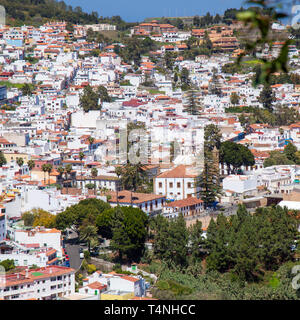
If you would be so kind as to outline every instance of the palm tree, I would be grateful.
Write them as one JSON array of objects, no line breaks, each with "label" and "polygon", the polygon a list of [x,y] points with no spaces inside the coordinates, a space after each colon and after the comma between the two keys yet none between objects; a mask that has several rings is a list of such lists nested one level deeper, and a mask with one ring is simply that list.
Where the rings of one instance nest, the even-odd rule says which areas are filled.
[{"label": "palm tree", "polygon": [[95,247],[96,246],[98,242],[98,238],[97,227],[93,225],[89,224],[87,225],[83,225],[80,229],[79,231],[80,235],[80,240],[82,241],[86,241],[88,244],[88,251],[90,252],[91,247],[91,243],[94,243]]},{"label": "palm tree", "polygon": [[42,166],[42,170],[44,173],[44,183],[46,186],[46,172],[48,171],[48,167],[47,164],[43,164]]},{"label": "palm tree", "polygon": [[31,179],[31,172],[32,170],[35,166],[35,161],[33,160],[29,160],[27,164],[30,172],[30,181]]},{"label": "palm tree", "polygon": [[124,189],[136,191],[138,186],[142,184],[145,180],[146,174],[144,168],[144,167],[141,163],[133,164],[128,163],[119,171],[121,176],[121,181]]},{"label": "palm tree", "polygon": [[96,183],[95,179],[98,175],[98,170],[96,168],[92,168],[91,171],[91,175],[94,179],[94,193],[96,196]]},{"label": "palm tree", "polygon": [[65,171],[64,167],[61,166],[57,168],[58,173],[59,171],[61,183],[61,187],[63,187],[62,183],[63,177],[62,179],[63,175],[64,171]]},{"label": "palm tree", "polygon": [[118,184],[120,177],[122,174],[122,167],[116,167],[115,172],[118,178],[118,180],[116,184],[116,192],[117,202],[117,206],[119,205],[118,190]]},{"label": "palm tree", "polygon": [[90,154],[93,153],[91,151],[91,147],[95,140],[92,136],[89,136],[88,139],[89,144]]},{"label": "palm tree", "polygon": [[[65,168],[66,181],[67,180],[68,180],[69,174],[70,174],[72,170],[72,166],[71,164],[67,164]],[[67,182],[67,194],[68,192],[68,181]]]},{"label": "palm tree", "polygon": [[53,168],[53,165],[51,164],[47,164],[48,179],[48,185],[50,185],[50,174]]},{"label": "palm tree", "polygon": [[16,161],[18,165],[20,168],[21,170],[22,165],[23,167],[24,162],[23,158],[17,158]]},{"label": "palm tree", "polygon": [[83,152],[80,152],[79,154],[79,158],[81,162],[81,178],[82,176],[83,165],[82,160],[83,160],[85,156]]}]

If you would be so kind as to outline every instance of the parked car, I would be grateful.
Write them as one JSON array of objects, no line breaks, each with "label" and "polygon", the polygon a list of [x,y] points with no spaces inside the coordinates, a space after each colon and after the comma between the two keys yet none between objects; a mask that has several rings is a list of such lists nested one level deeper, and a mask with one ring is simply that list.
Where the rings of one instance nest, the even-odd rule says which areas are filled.
[{"label": "parked car", "polygon": [[96,248],[90,252],[90,255],[93,257],[97,257],[99,254],[99,248]]}]

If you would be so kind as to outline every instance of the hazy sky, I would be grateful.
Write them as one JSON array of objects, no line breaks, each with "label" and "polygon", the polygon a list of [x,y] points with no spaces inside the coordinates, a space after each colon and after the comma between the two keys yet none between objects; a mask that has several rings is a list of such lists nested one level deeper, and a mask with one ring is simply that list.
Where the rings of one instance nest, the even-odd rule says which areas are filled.
[{"label": "hazy sky", "polygon": [[97,11],[100,16],[107,16],[120,15],[125,21],[130,22],[142,21],[147,17],[156,17],[163,16],[167,17],[182,16],[204,15],[209,11],[212,15],[217,13],[222,14],[228,8],[240,8],[245,3],[244,0],[146,0],[105,0],[107,1],[99,0],[65,0],[65,3],[74,7],[81,6],[85,12]]}]

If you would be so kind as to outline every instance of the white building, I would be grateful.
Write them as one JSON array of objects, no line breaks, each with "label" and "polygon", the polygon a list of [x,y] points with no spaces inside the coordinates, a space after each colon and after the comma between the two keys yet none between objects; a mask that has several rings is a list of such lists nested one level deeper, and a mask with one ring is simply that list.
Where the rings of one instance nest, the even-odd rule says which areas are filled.
[{"label": "white building", "polygon": [[22,271],[11,274],[7,274],[0,280],[0,297],[4,300],[59,300],[59,298],[76,293],[75,292],[75,270],[67,267],[55,266],[49,266],[51,267],[40,268],[31,270],[27,269]]},{"label": "white building", "polygon": [[57,251],[55,249],[46,247],[40,248],[34,244],[25,246],[20,245],[11,241],[4,241],[2,244],[0,241],[0,261],[7,260],[9,259],[14,261],[15,266],[27,266],[29,267],[34,265],[40,267],[46,267],[52,265],[58,265]]},{"label": "white building", "polygon": [[112,207],[118,206],[130,206],[141,209],[143,211],[147,214],[152,215],[160,214],[165,203],[165,196],[151,194],[141,193],[137,193],[126,190],[118,191],[118,201],[117,198],[117,192],[110,192],[111,198],[109,201]]},{"label": "white building", "polygon": [[61,231],[54,229],[47,229],[43,227],[36,227],[35,229],[29,230],[13,230],[11,236],[12,240],[20,244],[25,244],[23,245],[32,244],[39,244],[40,247],[51,247],[58,251],[57,252],[58,257],[62,257],[61,236]]},{"label": "white building", "polygon": [[199,199],[192,197],[194,198],[188,198],[181,200],[174,201],[166,204],[163,209],[163,215],[167,218],[177,218],[181,213],[183,217],[190,217],[197,216],[204,212],[204,207],[203,200]]},{"label": "white building", "polygon": [[257,190],[257,179],[255,176],[235,175],[231,175],[224,178],[223,183],[223,189],[226,191],[224,192],[229,191],[239,196],[240,195],[244,196],[247,195],[255,195],[255,194]]},{"label": "white building", "polygon": [[169,171],[159,174],[154,180],[154,193],[158,195],[165,195],[168,199],[177,200],[181,200],[187,198],[196,196],[200,190],[200,188],[196,186],[196,180],[198,176],[197,172],[191,167],[185,165],[181,165]]},{"label": "white building", "polygon": [[99,295],[100,292],[100,300],[101,298],[101,293],[106,294],[117,294],[118,292],[127,293],[131,293],[137,297],[141,297],[145,296],[145,283],[144,279],[140,276],[136,276],[120,274],[113,273],[105,274],[100,271],[96,271],[96,272],[89,276],[83,280],[83,288],[79,289],[79,293],[92,294],[96,294],[96,289]]}]

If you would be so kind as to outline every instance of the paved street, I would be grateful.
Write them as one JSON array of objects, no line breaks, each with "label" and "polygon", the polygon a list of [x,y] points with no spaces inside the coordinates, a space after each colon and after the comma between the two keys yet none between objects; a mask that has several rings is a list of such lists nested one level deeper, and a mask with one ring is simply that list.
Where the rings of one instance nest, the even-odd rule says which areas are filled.
[{"label": "paved street", "polygon": [[80,268],[82,259],[81,260],[79,254],[79,250],[80,246],[77,244],[73,244],[67,243],[65,248],[67,253],[69,257],[70,265],[70,267],[77,270]]},{"label": "paved street", "polygon": [[80,254],[79,252],[80,246],[78,242],[78,236],[74,231],[68,230],[68,238],[66,241],[65,249],[69,257],[70,267],[76,270],[78,270],[79,269],[81,265],[82,259],[80,259]]}]

